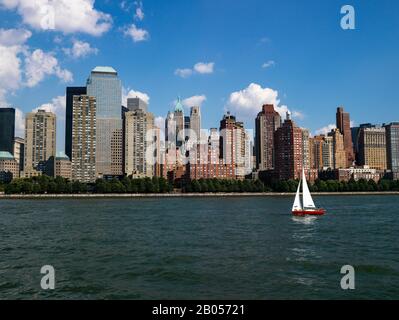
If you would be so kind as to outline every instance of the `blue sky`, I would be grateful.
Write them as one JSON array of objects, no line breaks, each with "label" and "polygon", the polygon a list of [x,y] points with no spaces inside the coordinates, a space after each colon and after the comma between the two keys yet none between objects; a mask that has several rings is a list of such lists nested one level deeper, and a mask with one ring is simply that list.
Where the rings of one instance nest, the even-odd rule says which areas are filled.
[{"label": "blue sky", "polygon": [[[0,0],[0,101],[3,106],[8,104],[26,113],[45,104],[59,116],[58,150],[63,150],[63,98],[66,86],[84,85],[91,69],[98,65],[111,65],[118,71],[128,94],[134,95],[138,92],[149,99],[150,109],[155,115],[164,117],[178,95],[185,99],[192,98],[186,103],[202,103],[202,128],[217,127],[225,110],[230,110],[246,123],[247,128],[253,128],[254,116],[265,102],[278,102],[281,113],[287,108],[294,113],[295,119],[299,125],[310,129],[312,133],[335,122],[335,107],[343,105],[356,125],[367,122],[380,123],[399,120],[398,96],[399,52],[399,2],[392,0],[335,1],[297,0],[262,1],[248,0],[172,0],[168,1],[148,0],[141,1],[74,0],[75,7],[65,0],[54,1],[55,23],[50,28],[43,24],[39,9],[32,16],[32,0]],[[344,30],[340,27],[341,7],[350,3],[356,10],[356,30]]]}]

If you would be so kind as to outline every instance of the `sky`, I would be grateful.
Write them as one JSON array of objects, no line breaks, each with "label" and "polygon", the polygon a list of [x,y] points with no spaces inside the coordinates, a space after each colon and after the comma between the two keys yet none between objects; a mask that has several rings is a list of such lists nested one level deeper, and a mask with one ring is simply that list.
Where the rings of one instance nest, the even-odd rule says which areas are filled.
[{"label": "sky", "polygon": [[[398,85],[399,63],[399,2],[395,0],[330,0],[326,1],[312,0],[167,0],[120,1],[102,0],[0,0],[0,106],[17,108],[16,134],[23,137],[24,113],[41,108],[55,112],[57,116],[57,151],[64,150],[65,87],[84,85],[91,70],[96,66],[111,66],[117,70],[124,86],[123,101],[129,96],[138,96],[149,102],[149,110],[154,113],[160,124],[179,95],[183,100],[188,114],[191,105],[201,105],[202,128],[218,127],[225,111],[231,111],[249,129],[253,129],[256,115],[264,103],[273,103],[282,115],[289,109],[297,125],[309,129],[312,134],[323,133],[334,126],[336,107],[343,106],[350,114],[353,125],[370,122],[380,124],[399,120],[399,90]],[[355,9],[355,30],[341,29],[341,7],[348,3]]]}]

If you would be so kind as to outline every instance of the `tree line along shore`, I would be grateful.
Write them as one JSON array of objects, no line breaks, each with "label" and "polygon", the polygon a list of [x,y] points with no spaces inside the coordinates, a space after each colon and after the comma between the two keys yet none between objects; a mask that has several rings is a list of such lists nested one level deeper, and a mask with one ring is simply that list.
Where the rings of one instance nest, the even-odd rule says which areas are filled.
[{"label": "tree line along shore", "polygon": [[[294,180],[282,181],[268,184],[258,180],[240,180],[206,179],[194,180],[184,183],[172,184],[167,179],[157,177],[149,178],[133,179],[129,177],[125,177],[121,180],[116,179],[110,180],[98,179],[95,183],[91,184],[82,183],[77,181],[72,182],[61,177],[54,178],[44,175],[31,178],[16,179],[7,184],[0,185],[0,192],[4,192],[5,195],[66,194],[157,194],[180,193],[185,194],[218,193],[291,193],[296,192],[299,181]],[[387,180],[381,180],[377,183],[373,180],[366,180],[362,179],[357,181],[351,180],[347,182],[343,181],[329,180],[325,181],[319,180],[309,186],[311,192],[326,193],[381,192],[399,192],[399,181]]]}]

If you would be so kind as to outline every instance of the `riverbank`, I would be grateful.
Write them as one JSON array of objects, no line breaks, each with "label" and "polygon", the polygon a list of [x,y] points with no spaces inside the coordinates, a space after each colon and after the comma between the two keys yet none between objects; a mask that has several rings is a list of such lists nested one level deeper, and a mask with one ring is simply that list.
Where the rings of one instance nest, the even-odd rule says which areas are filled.
[{"label": "riverbank", "polygon": [[[177,198],[181,197],[190,198],[195,198],[224,197],[222,198],[231,197],[290,197],[295,195],[295,193],[165,193],[163,194],[16,194],[10,195],[0,194],[0,199],[68,199],[85,198],[89,199],[102,198]],[[399,192],[326,192],[320,193],[316,192],[311,195],[320,196],[358,196],[395,195],[399,196]]]}]

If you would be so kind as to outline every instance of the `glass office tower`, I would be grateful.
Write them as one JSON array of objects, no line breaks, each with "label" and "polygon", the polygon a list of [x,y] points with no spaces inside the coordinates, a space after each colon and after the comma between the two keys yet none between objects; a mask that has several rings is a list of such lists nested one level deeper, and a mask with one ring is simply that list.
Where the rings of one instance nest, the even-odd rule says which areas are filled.
[{"label": "glass office tower", "polygon": [[15,120],[15,109],[11,108],[0,108],[0,151],[5,151],[11,153],[9,154],[14,154],[14,142]]},{"label": "glass office tower", "polygon": [[123,174],[122,167],[123,160],[122,139],[123,134],[122,129],[121,99],[122,93],[122,85],[117,73],[112,67],[96,67],[91,73],[87,81],[87,95],[96,98],[97,137],[96,138],[96,172],[98,177],[105,176],[118,176]]}]

